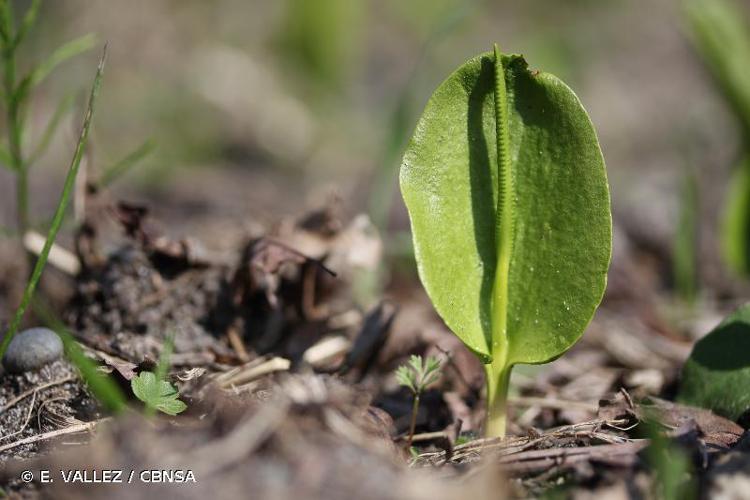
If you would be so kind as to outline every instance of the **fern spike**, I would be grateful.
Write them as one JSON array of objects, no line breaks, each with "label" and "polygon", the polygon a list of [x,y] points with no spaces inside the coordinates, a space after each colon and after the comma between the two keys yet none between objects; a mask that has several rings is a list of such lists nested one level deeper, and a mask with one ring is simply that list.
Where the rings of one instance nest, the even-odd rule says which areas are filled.
[{"label": "fern spike", "polygon": [[508,348],[507,329],[508,301],[508,283],[514,232],[514,224],[515,192],[510,150],[509,112],[505,74],[502,57],[499,47],[494,45],[494,67],[495,71],[494,104],[496,131],[497,178],[498,188],[495,231],[497,256],[492,299],[492,338],[490,349],[493,358],[492,365],[487,365],[488,417],[487,425],[491,435],[505,435],[505,403],[511,367],[507,363]]}]

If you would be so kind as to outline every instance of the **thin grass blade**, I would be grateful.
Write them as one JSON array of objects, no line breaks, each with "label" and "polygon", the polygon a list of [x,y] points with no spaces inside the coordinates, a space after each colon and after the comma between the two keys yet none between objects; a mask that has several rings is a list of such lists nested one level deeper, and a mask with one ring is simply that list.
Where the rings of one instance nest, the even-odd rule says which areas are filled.
[{"label": "thin grass blade", "polygon": [[46,264],[52,246],[64,219],[65,213],[70,200],[88,138],[94,112],[95,103],[100,89],[107,52],[107,46],[105,45],[96,73],[90,95],[87,108],[76,149],[65,181],[61,197],[56,210],[43,248],[37,260],[23,294],[21,302],[16,311],[9,329],[0,345],[0,360],[5,353],[10,342],[15,335],[20,325],[26,310],[31,302],[37,285]]}]

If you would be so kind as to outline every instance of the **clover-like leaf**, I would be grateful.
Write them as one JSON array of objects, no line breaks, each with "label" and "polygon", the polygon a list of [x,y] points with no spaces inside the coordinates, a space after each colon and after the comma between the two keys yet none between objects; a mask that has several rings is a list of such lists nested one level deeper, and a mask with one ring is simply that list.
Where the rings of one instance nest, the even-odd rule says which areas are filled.
[{"label": "clover-like leaf", "polygon": [[134,394],[137,398],[145,403],[147,407],[151,407],[170,415],[175,415],[185,410],[187,406],[184,402],[178,399],[179,395],[178,391],[172,384],[165,380],[158,380],[155,374],[151,372],[144,371],[131,380],[131,388]]},{"label": "clover-like leaf", "polygon": [[178,399],[170,399],[168,400],[162,400],[156,405],[156,409],[164,413],[169,415],[174,416],[184,411],[188,406],[182,401]]}]

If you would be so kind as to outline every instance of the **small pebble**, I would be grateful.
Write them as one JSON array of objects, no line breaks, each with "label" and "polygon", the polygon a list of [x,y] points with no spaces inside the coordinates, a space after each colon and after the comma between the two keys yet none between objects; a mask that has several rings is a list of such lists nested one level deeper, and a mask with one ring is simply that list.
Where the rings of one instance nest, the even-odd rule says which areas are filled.
[{"label": "small pebble", "polygon": [[25,330],[19,333],[12,339],[2,360],[3,367],[10,373],[21,373],[39,369],[61,357],[63,350],[63,344],[59,336],[53,331],[47,328],[40,327]]}]

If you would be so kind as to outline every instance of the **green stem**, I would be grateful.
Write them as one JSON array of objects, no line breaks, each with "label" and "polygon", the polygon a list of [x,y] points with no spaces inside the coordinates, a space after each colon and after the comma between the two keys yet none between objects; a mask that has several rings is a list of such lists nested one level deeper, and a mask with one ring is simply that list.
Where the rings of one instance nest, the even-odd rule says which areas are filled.
[{"label": "green stem", "polygon": [[494,362],[486,367],[488,391],[487,436],[494,437],[504,437],[505,431],[507,387],[511,368],[508,361],[508,346],[507,323],[509,298],[508,289],[509,275],[514,233],[515,211],[514,197],[515,193],[512,166],[510,155],[509,115],[505,77],[505,73],[499,48],[495,44],[494,49],[495,62],[495,93],[494,106],[496,126],[496,141],[498,192],[496,215],[496,240],[497,256],[492,299],[492,341],[491,350]]},{"label": "green stem", "polygon": [[[3,85],[6,103],[6,115],[8,134],[8,144],[11,161],[11,165],[17,176],[17,223],[19,232],[22,236],[28,228],[29,222],[28,193],[28,176],[22,153],[22,139],[20,105],[16,90],[16,44],[11,40],[5,40],[2,49],[3,67]],[[9,5],[4,3],[3,8],[8,9]],[[10,16],[10,12],[6,11],[4,16]],[[10,30],[10,24],[5,28]]]},{"label": "green stem", "polygon": [[420,393],[418,392],[414,394],[414,399],[412,408],[410,425],[408,437],[407,442],[407,450],[411,449],[413,438],[415,431],[417,416],[419,407],[420,399]]},{"label": "green stem", "polygon": [[506,366],[504,359],[501,363],[494,363],[485,365],[487,388],[487,415],[485,433],[487,437],[504,437],[506,432],[507,414],[507,397],[512,366]]},{"label": "green stem", "polygon": [[10,342],[18,330],[26,310],[33,298],[35,289],[44,269],[51,249],[61,225],[72,194],[75,181],[88,139],[96,99],[100,88],[106,56],[107,46],[105,45],[92,87],[85,116],[74,155],[65,180],[60,200],[53,216],[45,243],[33,268],[31,276],[26,284],[20,304],[16,310],[9,328],[0,345],[0,360],[5,353]]},{"label": "green stem", "polygon": [[28,197],[29,191],[28,172],[23,168],[16,173],[17,217],[17,227],[18,233],[23,239],[29,227],[29,202]]}]

